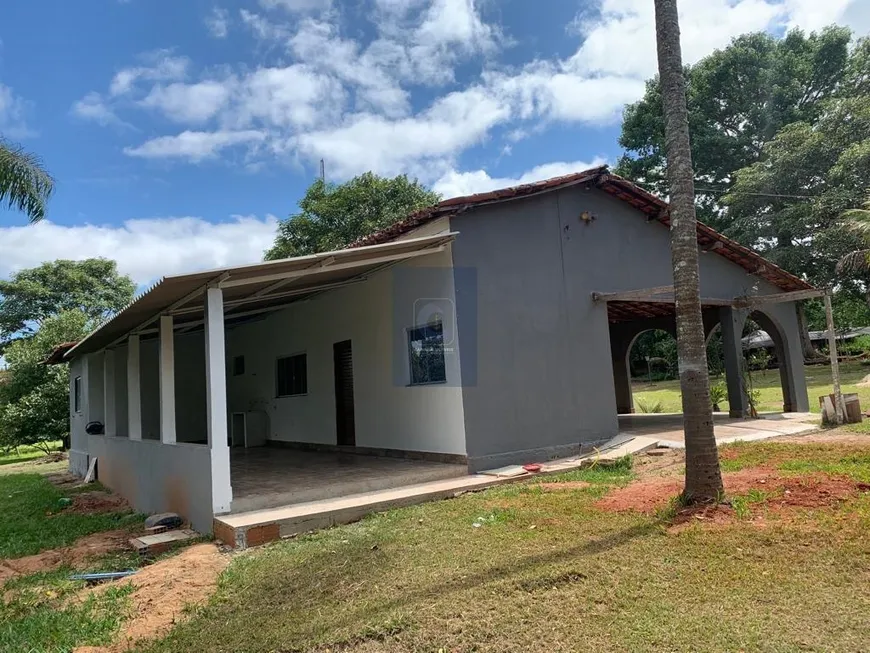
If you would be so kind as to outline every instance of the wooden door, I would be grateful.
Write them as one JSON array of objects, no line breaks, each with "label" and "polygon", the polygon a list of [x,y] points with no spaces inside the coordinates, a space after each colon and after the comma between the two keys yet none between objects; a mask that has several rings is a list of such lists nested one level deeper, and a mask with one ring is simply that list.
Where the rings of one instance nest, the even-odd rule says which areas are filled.
[{"label": "wooden door", "polygon": [[354,393],[352,347],[350,340],[334,343],[334,367],[337,437],[337,444],[341,446],[355,446]]}]

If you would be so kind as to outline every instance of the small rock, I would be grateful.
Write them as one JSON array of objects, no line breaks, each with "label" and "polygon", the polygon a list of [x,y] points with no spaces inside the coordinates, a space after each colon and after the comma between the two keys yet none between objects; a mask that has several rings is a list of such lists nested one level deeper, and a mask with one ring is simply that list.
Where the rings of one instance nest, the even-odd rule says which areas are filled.
[{"label": "small rock", "polygon": [[378,550],[379,548],[378,544],[375,544],[371,546],[371,550],[374,551]]}]

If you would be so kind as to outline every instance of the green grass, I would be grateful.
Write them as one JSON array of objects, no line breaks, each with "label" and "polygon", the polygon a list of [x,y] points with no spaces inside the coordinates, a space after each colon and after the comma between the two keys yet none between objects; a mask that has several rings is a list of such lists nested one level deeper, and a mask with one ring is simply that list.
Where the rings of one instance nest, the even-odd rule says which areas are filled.
[{"label": "green grass", "polygon": [[[660,403],[664,413],[682,412],[679,380],[650,383],[638,380],[632,383],[633,395],[636,403],[643,402],[649,405]],[[758,408],[758,412],[781,412],[783,403],[779,369],[752,372],[753,386],[762,392]],[[855,385],[870,373],[870,367],[859,362],[849,362],[840,364],[842,392],[847,393],[857,393],[863,408],[870,408],[870,386],[860,387]],[[833,392],[830,367],[825,365],[805,366],[805,373],[807,380],[810,410],[819,413],[818,397]],[[727,411],[728,400],[720,402],[720,408]],[[715,383],[725,377],[710,379]],[[865,427],[870,433],[870,423]]]},{"label": "green grass", "polygon": [[[20,463],[34,460],[45,457],[45,450],[32,446],[22,446],[9,451],[0,452],[0,466]],[[48,444],[50,451],[55,452],[62,451],[62,445],[61,441],[57,441]]]},{"label": "green grass", "polygon": [[833,475],[847,476],[859,482],[870,482],[870,437],[865,447],[846,446],[838,443],[808,445],[797,443],[782,443],[774,441],[767,441],[754,443],[742,442],[731,443],[720,447],[720,458],[722,469],[727,472],[765,465],[771,466],[780,471],[801,474],[810,474],[820,472]]},{"label": "green grass", "polygon": [[[599,511],[595,498],[633,479],[631,467],[625,463],[611,468],[598,467],[376,515],[357,523],[277,543],[237,557],[222,577],[216,597],[165,638],[143,648],[151,653],[203,650],[219,652],[290,651],[418,652],[525,651],[848,651],[865,649],[870,623],[870,554],[865,537],[870,524],[870,496],[864,494],[835,511],[805,511],[799,523],[771,518],[762,528],[747,519],[714,530],[695,523],[672,533],[659,516]],[[771,450],[769,443],[750,443],[728,450],[728,459],[746,465],[769,454],[796,474],[805,473],[798,463],[817,462],[862,478],[870,471],[867,449],[811,445]],[[546,491],[539,483],[558,480],[591,482],[591,487]],[[762,493],[747,493],[742,500],[753,511],[766,500]]]},{"label": "green grass", "polygon": [[141,521],[142,517],[129,512],[85,515],[64,512],[60,499],[70,495],[70,490],[62,491],[38,474],[12,474],[0,476],[0,554],[0,558],[13,558],[34,554],[44,550],[69,545],[79,538],[89,534],[133,525]]},{"label": "green grass", "polygon": [[58,653],[72,651],[76,646],[108,644],[120,625],[127,608],[127,597],[132,590],[132,585],[126,584],[111,588],[98,595],[92,595],[83,601],[70,600],[73,594],[84,588],[84,582],[68,580],[71,569],[65,568],[50,573],[36,574],[9,581],[4,588],[5,599],[0,604],[0,651],[20,651],[30,653]]}]

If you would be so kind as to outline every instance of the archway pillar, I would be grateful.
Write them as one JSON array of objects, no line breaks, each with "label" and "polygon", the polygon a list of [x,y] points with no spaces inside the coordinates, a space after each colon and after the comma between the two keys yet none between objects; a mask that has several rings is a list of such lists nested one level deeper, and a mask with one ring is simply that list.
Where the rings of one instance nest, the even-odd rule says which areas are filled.
[{"label": "archway pillar", "polygon": [[744,386],[744,360],[742,344],[742,332],[749,311],[727,307],[721,307],[719,311],[719,322],[721,330],[724,361],[729,407],[729,416],[737,418],[746,417],[750,415],[749,405]]},{"label": "archway pillar", "polygon": [[629,414],[634,412],[629,357],[631,349],[638,336],[646,331],[655,330],[667,331],[676,337],[676,330],[674,317],[649,318],[641,320],[610,325],[610,340],[613,374],[617,408],[618,414]]},{"label": "archway pillar", "polygon": [[611,354],[617,409],[617,414],[629,414],[634,412],[629,363],[629,351],[636,335],[627,330],[611,327]]}]

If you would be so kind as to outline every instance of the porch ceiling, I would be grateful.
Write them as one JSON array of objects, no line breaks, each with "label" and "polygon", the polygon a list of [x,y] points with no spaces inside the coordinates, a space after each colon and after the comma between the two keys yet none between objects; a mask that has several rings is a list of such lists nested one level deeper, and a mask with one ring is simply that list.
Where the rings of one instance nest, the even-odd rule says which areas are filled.
[{"label": "porch ceiling", "polygon": [[[621,323],[652,318],[671,316],[675,315],[675,303],[634,301],[607,301],[608,321],[612,323]],[[702,308],[711,308],[720,304],[706,304],[702,303]]]},{"label": "porch ceiling", "polygon": [[342,250],[230,268],[225,268],[165,277],[68,351],[65,358],[98,351],[154,324],[161,315],[174,315],[176,328],[202,322],[206,287],[222,287],[226,319],[285,305],[346,284],[365,279],[368,274],[405,260],[439,251],[458,234],[452,232],[377,245]]}]

